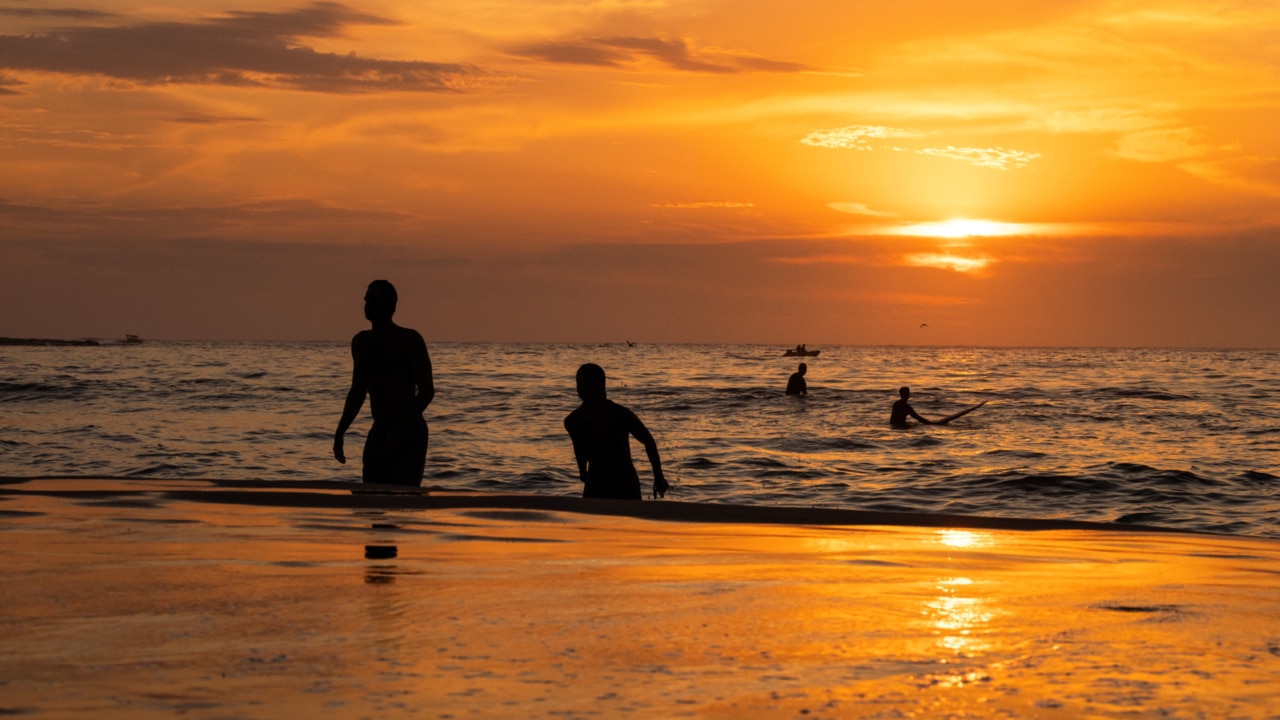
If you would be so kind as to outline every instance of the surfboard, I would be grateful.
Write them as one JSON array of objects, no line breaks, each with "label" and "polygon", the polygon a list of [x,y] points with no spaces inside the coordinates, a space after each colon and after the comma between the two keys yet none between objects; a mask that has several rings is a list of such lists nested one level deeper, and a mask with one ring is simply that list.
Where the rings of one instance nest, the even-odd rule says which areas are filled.
[{"label": "surfboard", "polygon": [[944,425],[982,407],[988,402],[984,400],[984,401],[938,420],[934,420],[932,424],[939,425]]}]

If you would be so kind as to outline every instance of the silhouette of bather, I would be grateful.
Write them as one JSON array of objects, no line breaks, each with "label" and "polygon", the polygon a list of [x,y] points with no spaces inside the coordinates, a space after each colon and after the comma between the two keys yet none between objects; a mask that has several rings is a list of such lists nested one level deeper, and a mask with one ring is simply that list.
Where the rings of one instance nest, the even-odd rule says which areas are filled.
[{"label": "silhouette of bather", "polygon": [[908,386],[904,386],[899,389],[900,399],[894,402],[891,410],[890,425],[895,428],[906,428],[911,426],[907,420],[908,416],[915,418],[923,424],[933,424],[931,421],[919,415],[908,402],[910,395],[910,390]]},{"label": "silhouette of bather", "polygon": [[916,419],[923,424],[932,425],[945,425],[987,404],[986,400],[940,419],[932,421],[920,416],[911,406],[908,402],[910,395],[909,387],[904,386],[899,389],[900,399],[893,404],[890,419],[891,427],[901,429],[908,428],[912,426],[907,420],[908,416]]},{"label": "silhouette of bather", "polygon": [[368,394],[373,422],[367,437],[363,455],[362,480],[367,483],[419,486],[423,477],[428,440],[428,429],[423,414],[435,395],[430,358],[424,340],[418,332],[396,325],[392,320],[398,298],[394,285],[385,280],[374,280],[367,288],[364,311],[372,327],[354,336],[351,345],[353,360],[352,381],[334,438],[333,451],[338,462],[345,463],[344,434],[358,414]]},{"label": "silhouette of bather", "polygon": [[630,438],[634,436],[644,446],[653,471],[653,497],[664,497],[669,487],[663,473],[656,441],[646,427],[632,411],[606,398],[606,372],[598,365],[588,362],[579,368],[576,375],[577,391],[583,403],[566,417],[564,424],[572,442],[585,498],[642,499],[639,476],[631,458]]},{"label": "silhouette of bather", "polygon": [[807,364],[801,362],[798,366],[798,370],[790,375],[785,392],[788,395],[797,395],[802,396],[807,395],[807,384],[804,378],[807,372]]}]

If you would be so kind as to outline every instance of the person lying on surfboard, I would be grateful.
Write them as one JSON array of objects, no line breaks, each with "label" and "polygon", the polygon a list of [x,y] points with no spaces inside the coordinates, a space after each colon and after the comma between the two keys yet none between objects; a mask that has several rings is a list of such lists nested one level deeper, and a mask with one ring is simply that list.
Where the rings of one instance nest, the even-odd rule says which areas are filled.
[{"label": "person lying on surfboard", "polygon": [[890,426],[899,429],[912,427],[906,418],[911,417],[926,425],[944,425],[986,404],[984,401],[961,411],[936,421],[931,421],[919,415],[908,402],[910,395],[910,387],[904,386],[899,389],[900,399],[893,403],[890,419]]}]

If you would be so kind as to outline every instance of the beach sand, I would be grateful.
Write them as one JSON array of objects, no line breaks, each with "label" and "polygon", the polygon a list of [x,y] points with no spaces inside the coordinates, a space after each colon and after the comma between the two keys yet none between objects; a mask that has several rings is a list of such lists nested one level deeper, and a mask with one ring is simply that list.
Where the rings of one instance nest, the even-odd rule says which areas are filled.
[{"label": "beach sand", "polygon": [[65,717],[785,718],[1013,717],[1018,718],[1267,718],[1280,711],[1280,543],[1270,540],[1059,523],[657,502],[586,502],[572,498],[441,492],[418,494],[353,493],[351,484],[15,478],[0,481],[0,716]]}]

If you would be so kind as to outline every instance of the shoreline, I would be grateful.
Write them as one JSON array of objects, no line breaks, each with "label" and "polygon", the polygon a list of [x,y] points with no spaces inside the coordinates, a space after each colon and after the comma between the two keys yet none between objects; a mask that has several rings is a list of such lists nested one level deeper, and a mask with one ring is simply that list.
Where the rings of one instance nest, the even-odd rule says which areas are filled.
[{"label": "shoreline", "polygon": [[[623,501],[579,498],[574,496],[452,490],[436,487],[410,488],[341,481],[272,481],[187,478],[150,478],[107,476],[0,476],[0,496],[8,494],[8,488],[31,482],[128,483],[138,488],[18,490],[27,493],[66,497],[153,496],[158,492],[170,499],[204,503],[271,507],[424,510],[506,509],[627,517],[649,520],[692,523],[951,528],[1026,531],[1081,530],[1124,533],[1161,533],[1232,537],[1252,537],[1179,528],[1120,523],[1041,518],[1026,518],[789,506],[773,506],[667,500]],[[163,489],[156,488],[164,484],[192,486]]]}]

